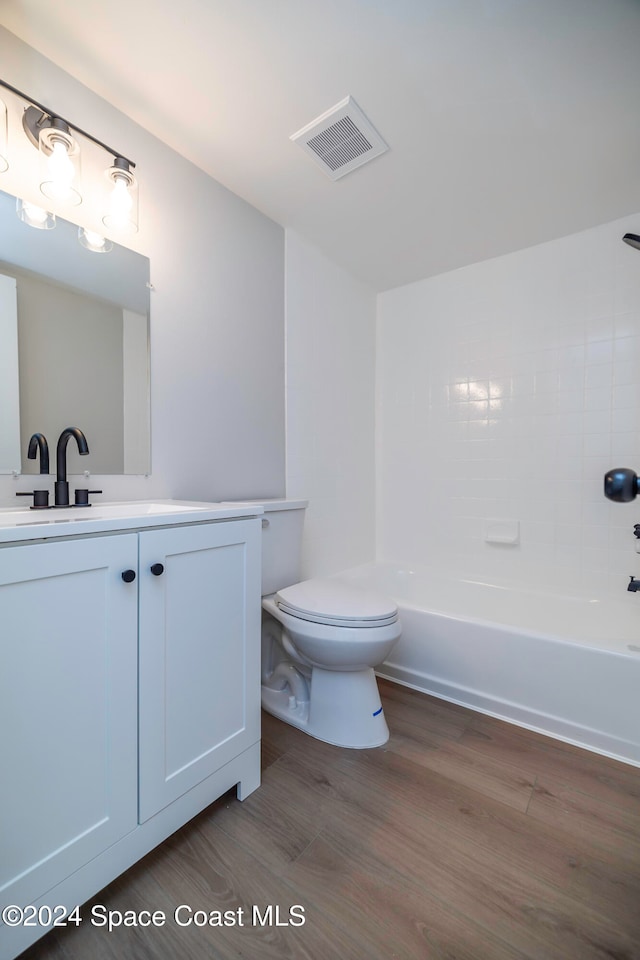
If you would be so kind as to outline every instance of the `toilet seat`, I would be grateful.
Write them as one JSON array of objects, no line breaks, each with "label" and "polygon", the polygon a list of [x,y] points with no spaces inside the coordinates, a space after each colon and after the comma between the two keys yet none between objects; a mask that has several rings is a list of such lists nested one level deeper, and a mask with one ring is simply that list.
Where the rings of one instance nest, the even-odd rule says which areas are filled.
[{"label": "toilet seat", "polygon": [[392,600],[378,594],[348,586],[339,581],[328,578],[318,578],[301,582],[278,591],[275,599],[280,610],[296,618],[330,626],[357,628],[369,628],[386,626],[395,623],[398,618],[397,606]]}]

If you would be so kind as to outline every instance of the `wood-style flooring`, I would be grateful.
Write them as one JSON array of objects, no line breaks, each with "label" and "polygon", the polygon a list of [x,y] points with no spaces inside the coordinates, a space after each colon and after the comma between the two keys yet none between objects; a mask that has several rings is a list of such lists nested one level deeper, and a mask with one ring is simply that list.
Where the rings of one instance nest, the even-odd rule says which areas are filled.
[{"label": "wood-style flooring", "polygon": [[[380,682],[391,738],[385,747],[361,752],[325,745],[263,713],[263,785],[242,804],[229,792],[96,897],[81,912],[88,917],[92,903],[119,911],[162,910],[169,919],[162,929],[121,928],[108,933],[85,922],[79,928],[53,932],[23,954],[24,960],[336,960],[628,960],[640,957],[640,769],[636,769],[390,683]],[[244,918],[244,926],[177,927],[172,912],[182,903],[194,911],[229,911],[228,917]],[[250,923],[254,904],[264,918],[267,905],[278,905],[280,924],[287,922],[292,904],[304,907],[304,926],[262,926]]]}]

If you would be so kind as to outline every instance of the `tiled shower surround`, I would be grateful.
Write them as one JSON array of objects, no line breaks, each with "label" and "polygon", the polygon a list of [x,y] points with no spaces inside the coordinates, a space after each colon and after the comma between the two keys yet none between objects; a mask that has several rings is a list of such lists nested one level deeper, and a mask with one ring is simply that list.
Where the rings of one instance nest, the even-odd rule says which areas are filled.
[{"label": "tiled shower surround", "polygon": [[[612,504],[603,497],[603,474],[613,466],[628,466],[640,473],[640,253],[620,241],[625,231],[640,232],[639,215],[380,294],[378,301],[376,363],[377,559],[450,568],[454,574],[477,578],[497,577],[536,585],[550,582],[575,590],[624,592],[629,574],[640,575],[640,556],[635,551],[633,524],[640,521],[640,498],[630,504]],[[487,534],[512,537],[518,522],[519,543],[486,542]]]}]

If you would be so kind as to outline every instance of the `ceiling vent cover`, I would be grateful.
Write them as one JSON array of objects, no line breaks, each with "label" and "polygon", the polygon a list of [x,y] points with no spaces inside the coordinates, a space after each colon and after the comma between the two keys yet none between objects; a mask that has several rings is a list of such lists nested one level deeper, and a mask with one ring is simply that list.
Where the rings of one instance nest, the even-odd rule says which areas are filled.
[{"label": "ceiling vent cover", "polygon": [[351,97],[349,96],[332,108],[291,136],[292,141],[298,143],[332,180],[336,180],[387,151],[388,147]]}]

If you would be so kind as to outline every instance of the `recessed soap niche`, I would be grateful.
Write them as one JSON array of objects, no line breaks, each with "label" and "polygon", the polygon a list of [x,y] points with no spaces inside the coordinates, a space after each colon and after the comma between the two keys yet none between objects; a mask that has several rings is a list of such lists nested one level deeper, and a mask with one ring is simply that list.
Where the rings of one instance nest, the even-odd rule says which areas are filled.
[{"label": "recessed soap niche", "polygon": [[486,519],[484,537],[485,542],[500,545],[514,546],[520,544],[520,521],[512,519]]}]

